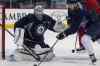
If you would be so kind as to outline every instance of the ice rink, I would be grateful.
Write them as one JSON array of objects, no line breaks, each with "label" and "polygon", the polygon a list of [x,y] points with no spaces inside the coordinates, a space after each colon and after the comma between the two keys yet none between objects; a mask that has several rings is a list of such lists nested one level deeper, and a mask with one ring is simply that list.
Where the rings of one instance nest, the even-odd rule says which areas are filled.
[{"label": "ice rink", "polygon": [[[72,53],[71,51],[75,46],[75,39],[76,35],[73,35],[69,36],[63,40],[60,40],[54,48],[54,50],[56,57],[54,57],[52,61],[47,62],[43,62],[40,66],[93,66],[90,61],[89,56],[88,58],[88,53]],[[6,60],[4,61],[1,60],[0,62],[0,66],[33,66],[34,63],[38,63],[31,60],[25,59],[27,60],[22,60],[15,62],[10,62]],[[45,34],[45,42],[51,46],[52,46],[55,41],[56,41],[56,38],[55,38],[57,34],[50,31],[47,31]],[[100,66],[100,51],[99,53],[100,49],[100,43],[99,45],[96,41],[93,45],[96,55],[96,56],[98,60],[95,66]],[[7,54],[8,50],[11,46],[12,43],[13,45],[13,39],[6,31],[6,52]]]}]

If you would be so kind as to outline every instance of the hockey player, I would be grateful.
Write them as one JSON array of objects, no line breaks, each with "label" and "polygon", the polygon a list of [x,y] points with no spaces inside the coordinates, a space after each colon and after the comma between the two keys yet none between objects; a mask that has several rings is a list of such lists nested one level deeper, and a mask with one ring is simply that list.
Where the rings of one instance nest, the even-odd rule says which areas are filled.
[{"label": "hockey player", "polygon": [[[95,63],[96,61],[96,59],[94,51],[92,46],[93,42],[92,39],[96,37],[96,36],[100,34],[100,29],[99,31],[100,26],[100,22],[95,18],[93,18],[90,16],[91,14],[84,11],[84,9],[80,9],[79,4],[80,3],[76,1],[78,0],[67,0],[68,6],[68,16],[70,17],[71,27],[70,25],[69,29],[67,29],[63,32],[58,35],[57,34],[57,39],[62,40],[63,39],[67,36],[71,34],[74,34],[76,31],[77,33],[77,31],[79,28],[82,22],[84,22],[87,26],[86,25],[87,30],[83,36],[82,35],[81,41],[86,50],[88,51],[90,59],[91,59],[92,63]],[[82,21],[84,17],[86,17],[84,18],[88,21]]]},{"label": "hockey player", "polygon": [[[27,47],[32,48],[34,49],[36,46],[40,46],[42,48],[50,48],[50,46],[44,42],[44,34],[47,29],[48,29],[55,32],[54,28],[56,21],[49,16],[43,13],[44,9],[43,6],[39,5],[36,5],[34,9],[34,14],[29,14],[26,16],[22,18],[15,23],[15,44],[20,44],[18,45],[23,44],[25,44]],[[48,57],[52,58],[54,55],[52,51],[51,54],[52,52],[52,55]],[[21,43],[17,43],[20,41],[20,37],[22,36],[21,41]],[[24,36],[24,40],[23,38]],[[23,39],[23,43],[22,41]]]},{"label": "hockey player", "polygon": [[[96,0],[84,0],[83,3],[84,7],[86,10],[94,15],[95,15],[94,18],[96,15],[95,14],[97,14],[99,18],[100,12],[100,7],[98,3],[100,1]],[[84,50],[85,49],[81,42],[81,38],[86,30],[86,28],[81,26],[80,27],[78,31],[79,38],[79,42],[80,48],[77,50],[81,51],[79,50]],[[92,40],[95,41],[97,40],[98,42],[100,38],[100,35],[97,36]],[[94,11],[94,14],[93,13]]]},{"label": "hockey player", "polygon": [[[98,21],[100,21],[99,18],[100,18],[100,7],[99,3],[100,1],[98,0],[85,0],[85,2],[84,6],[86,10],[90,13],[92,18],[95,18],[95,16]],[[99,39],[100,39],[100,34],[94,38],[93,41],[95,41]],[[97,18],[98,18],[98,19],[97,19]]]}]

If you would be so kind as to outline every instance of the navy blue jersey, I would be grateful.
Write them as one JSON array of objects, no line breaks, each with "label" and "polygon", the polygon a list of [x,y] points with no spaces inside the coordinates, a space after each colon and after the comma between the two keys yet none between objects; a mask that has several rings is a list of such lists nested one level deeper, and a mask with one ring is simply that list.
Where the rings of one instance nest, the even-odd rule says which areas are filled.
[{"label": "navy blue jersey", "polygon": [[46,30],[49,29],[53,31],[55,30],[53,28],[55,24],[55,20],[52,19],[52,18],[45,14],[43,15],[43,19],[41,21],[37,19],[35,15],[34,14],[30,14],[26,16],[19,20],[15,23],[15,28],[24,28],[25,29],[24,38],[27,38],[33,41],[43,41],[44,39],[44,37],[43,36]]},{"label": "navy blue jersey", "polygon": [[71,10],[68,11],[69,21],[71,22],[70,25],[71,23],[70,28],[69,28],[63,32],[67,33],[65,34],[68,35],[72,34],[76,32],[77,32],[79,28],[81,23],[86,21],[83,21],[84,17],[87,21],[86,23],[86,27],[87,31],[86,34],[90,35],[92,38],[93,39],[98,35],[100,35],[100,28],[99,30],[100,26],[100,20],[98,20],[98,17],[93,15],[93,13],[89,13],[84,10],[78,10],[70,11]]},{"label": "navy blue jersey", "polygon": [[69,19],[68,20],[70,24],[70,29],[69,27],[66,31],[65,29],[66,35],[72,34],[76,32],[77,32],[78,29],[81,23],[84,16],[86,15],[84,11],[82,10],[78,10],[70,11],[69,9],[68,13],[68,17]]}]

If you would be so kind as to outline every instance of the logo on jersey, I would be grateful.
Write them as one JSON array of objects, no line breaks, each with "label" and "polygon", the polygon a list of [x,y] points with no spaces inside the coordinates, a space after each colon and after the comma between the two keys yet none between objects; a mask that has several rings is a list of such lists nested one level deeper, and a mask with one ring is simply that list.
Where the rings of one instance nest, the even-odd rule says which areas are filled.
[{"label": "logo on jersey", "polygon": [[39,34],[43,34],[45,30],[45,27],[43,25],[39,25],[37,28],[37,33]]}]

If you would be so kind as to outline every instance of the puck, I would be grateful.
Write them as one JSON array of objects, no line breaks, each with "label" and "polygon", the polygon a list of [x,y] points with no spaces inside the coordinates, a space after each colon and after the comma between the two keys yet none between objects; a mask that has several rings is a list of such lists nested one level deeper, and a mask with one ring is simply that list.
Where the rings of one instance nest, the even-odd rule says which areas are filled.
[{"label": "puck", "polygon": [[35,66],[37,66],[37,64],[32,65]]},{"label": "puck", "polygon": [[72,53],[75,53],[75,50],[73,48]]}]

